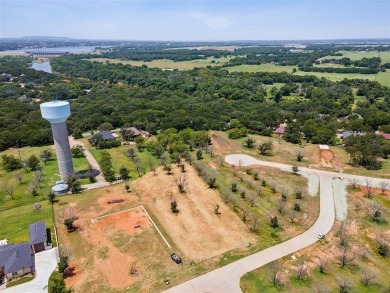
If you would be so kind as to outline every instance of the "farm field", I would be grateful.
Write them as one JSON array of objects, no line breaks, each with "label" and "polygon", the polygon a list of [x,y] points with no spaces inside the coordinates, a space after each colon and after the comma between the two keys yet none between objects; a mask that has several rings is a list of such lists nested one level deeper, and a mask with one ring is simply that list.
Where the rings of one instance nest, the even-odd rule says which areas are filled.
[{"label": "farm field", "polygon": [[[390,275],[388,269],[390,265],[390,259],[380,256],[378,252],[379,243],[383,240],[388,242],[389,230],[389,215],[388,208],[390,204],[390,191],[381,196],[381,190],[375,190],[372,198],[367,198],[365,188],[360,188],[356,190],[350,190],[348,198],[349,203],[348,218],[344,223],[336,222],[331,231],[319,242],[294,254],[295,259],[290,255],[253,271],[241,277],[241,288],[243,292],[339,292],[340,284],[346,284],[351,292],[388,292]],[[369,215],[368,208],[375,203],[380,204],[383,209],[382,220],[375,223]],[[340,256],[345,248],[347,250],[348,258],[352,260],[342,269],[340,262]],[[272,280],[275,270],[277,271],[281,284],[275,287]],[[368,284],[364,284],[364,273],[373,277]],[[298,270],[305,267],[302,279],[298,279]],[[325,263],[324,273],[320,273],[319,262]],[[346,244],[340,245],[343,238]]]},{"label": "farm field", "polygon": [[56,241],[54,235],[54,225],[53,212],[51,204],[46,200],[39,203],[41,204],[41,210],[34,210],[34,205],[33,203],[11,209],[0,211],[0,222],[1,224],[0,239],[9,239],[9,244],[13,244],[22,242],[29,241],[29,224],[39,221],[44,220],[46,224],[46,227],[51,229],[52,240],[55,245]]},{"label": "farm field", "polygon": [[298,67],[296,66],[284,66],[272,64],[263,64],[259,65],[239,65],[225,68],[230,72],[283,72],[292,73],[292,69]]},{"label": "farm field", "polygon": [[[24,168],[15,171],[7,172],[0,166],[0,184],[2,187],[0,190],[0,210],[27,203],[33,203],[42,200],[42,196],[46,197],[57,180],[60,180],[57,161],[54,146],[45,146],[43,147],[24,147],[19,149],[21,160],[27,160],[32,155],[36,155],[39,160],[40,158],[40,153],[44,150],[50,150],[52,153],[52,159],[45,164],[44,162],[40,161],[40,165],[43,169],[43,174],[41,183],[38,191],[39,195],[34,198],[31,194],[32,187],[31,183],[34,177],[34,172],[28,170],[27,173]],[[79,171],[87,170],[89,165],[86,158],[73,158],[74,167],[76,172]],[[19,154],[17,149],[13,148],[0,153],[0,157],[5,154],[12,155],[17,158],[19,158]],[[14,186],[14,197],[12,200],[4,189],[7,186]],[[18,173],[22,178],[21,182],[16,178]]]},{"label": "farm field", "polygon": [[157,68],[169,70],[177,69],[180,70],[189,70],[195,67],[201,67],[221,65],[227,63],[230,59],[230,57],[226,57],[216,58],[208,57],[210,58],[188,61],[181,61],[175,62],[171,60],[165,59],[149,61],[146,62],[142,61],[136,61],[115,59],[103,58],[98,58],[88,59],[89,61],[93,61],[115,63],[120,63],[128,65],[139,66],[146,65],[151,68]]}]

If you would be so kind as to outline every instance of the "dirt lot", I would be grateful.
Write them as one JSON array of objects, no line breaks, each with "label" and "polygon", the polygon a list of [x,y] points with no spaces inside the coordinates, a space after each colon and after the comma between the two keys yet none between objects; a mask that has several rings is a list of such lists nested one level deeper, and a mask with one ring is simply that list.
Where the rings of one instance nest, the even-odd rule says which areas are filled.
[{"label": "dirt lot", "polygon": [[[186,173],[181,173],[177,167],[173,169],[174,175],[166,175],[161,169],[156,177],[151,173],[147,174],[132,185],[134,189],[143,196],[143,200],[150,203],[148,207],[152,212],[168,234],[172,240],[183,253],[185,257],[195,261],[204,260],[236,248],[243,248],[247,247],[248,243],[256,241],[255,237],[251,234],[243,223],[233,211],[223,203],[218,194],[213,190],[209,188],[189,165],[186,165]],[[188,185],[184,194],[180,193],[177,186],[176,179],[178,175],[184,175],[187,179]],[[177,214],[173,214],[170,209],[171,200],[176,200],[180,212]],[[221,215],[216,215],[214,211],[216,204],[218,204]]]},{"label": "dirt lot", "polygon": [[[60,197],[60,203],[56,207],[56,219],[62,252],[70,256],[70,266],[66,274],[65,282],[68,287],[72,287],[77,292],[106,292],[112,289],[122,290],[131,285],[136,285],[139,291],[149,292],[151,287],[163,272],[169,274],[180,269],[170,258],[171,252],[161,238],[141,208],[127,209],[140,204],[137,196],[125,192],[123,185],[115,185],[81,195]],[[78,217],[74,224],[79,227],[76,232],[68,233],[63,224],[63,219],[71,215]],[[123,203],[108,204],[108,200],[119,199],[125,199]],[[130,273],[132,267],[137,271],[134,275]],[[98,216],[105,215],[115,213],[106,217],[96,218]]]}]

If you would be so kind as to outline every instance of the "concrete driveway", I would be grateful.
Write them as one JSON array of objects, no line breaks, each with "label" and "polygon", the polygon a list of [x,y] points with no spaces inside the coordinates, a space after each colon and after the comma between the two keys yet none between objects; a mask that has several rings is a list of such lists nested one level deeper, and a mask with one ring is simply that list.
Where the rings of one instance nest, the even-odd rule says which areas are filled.
[{"label": "concrete driveway", "polygon": [[58,250],[56,246],[55,248],[41,252],[35,254],[36,275],[34,279],[26,283],[25,283],[1,290],[0,292],[9,293],[27,293],[48,292],[48,281],[50,276],[55,269],[57,265],[57,260]]},{"label": "concrete driveway", "polygon": [[[273,261],[302,249],[311,245],[318,241],[317,235],[320,233],[328,233],[333,225],[335,217],[334,198],[333,194],[332,181],[341,176],[343,181],[352,178],[358,178],[361,185],[364,185],[366,177],[348,175],[325,171],[307,168],[300,168],[300,173],[313,174],[319,175],[320,181],[320,214],[313,226],[303,233],[291,239],[244,258],[225,266],[193,279],[163,292],[170,293],[210,292],[217,293],[240,293],[240,279],[244,274]],[[227,156],[225,159],[229,164],[237,166],[261,165],[268,166],[291,172],[292,166],[283,164],[261,161],[247,155],[236,154]],[[384,179],[375,178],[371,178],[373,185],[378,185]]]}]

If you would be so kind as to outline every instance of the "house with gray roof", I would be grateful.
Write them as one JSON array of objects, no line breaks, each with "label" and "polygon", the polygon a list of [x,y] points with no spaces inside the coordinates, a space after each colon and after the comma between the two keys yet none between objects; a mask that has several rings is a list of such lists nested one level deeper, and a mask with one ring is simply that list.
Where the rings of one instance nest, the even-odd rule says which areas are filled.
[{"label": "house with gray roof", "polygon": [[30,244],[33,251],[35,253],[46,250],[48,246],[47,240],[48,240],[46,227],[44,221],[40,221],[29,225]]},{"label": "house with gray roof", "polygon": [[34,253],[32,252],[31,245],[27,242],[22,243],[10,245],[0,246],[0,284],[11,279],[16,276],[22,276],[29,273],[33,273],[35,270],[35,262]]},{"label": "house with gray roof", "polygon": [[90,138],[92,141],[95,137],[95,140],[98,136],[102,136],[100,137],[105,141],[114,140],[116,139],[111,132],[112,131],[101,131],[96,133],[92,135],[91,136]]}]

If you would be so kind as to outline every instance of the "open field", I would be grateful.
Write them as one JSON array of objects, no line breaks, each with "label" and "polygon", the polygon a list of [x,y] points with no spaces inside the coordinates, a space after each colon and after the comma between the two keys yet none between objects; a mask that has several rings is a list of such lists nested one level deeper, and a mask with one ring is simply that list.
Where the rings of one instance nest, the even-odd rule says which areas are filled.
[{"label": "open field", "polygon": [[365,57],[367,58],[380,57],[382,61],[382,63],[386,63],[390,62],[390,52],[369,51],[346,51],[340,50],[342,51],[338,51],[338,52],[343,54],[343,56],[331,56],[329,55],[322,58],[323,59],[341,59],[346,57],[351,59],[352,60],[360,60]]},{"label": "open field", "polygon": [[292,73],[292,69],[298,67],[296,66],[283,66],[272,64],[263,64],[259,65],[239,65],[225,68],[230,72],[283,72]]},{"label": "open field", "polygon": [[159,68],[169,70],[177,69],[182,70],[189,70],[195,67],[201,67],[221,65],[227,63],[230,59],[230,57],[224,57],[218,58],[208,57],[210,58],[188,61],[181,61],[175,62],[171,60],[165,59],[156,60],[144,62],[145,61],[136,61],[115,59],[103,58],[98,58],[88,59],[89,61],[93,61],[115,63],[120,63],[128,65],[139,66],[146,65],[151,68]]},{"label": "open field", "polygon": [[190,47],[186,47],[170,48],[165,50],[178,50],[182,49],[195,50],[193,49],[202,50],[220,50],[233,51],[236,49],[242,48],[240,47],[242,46],[238,46],[230,45],[232,46],[226,45],[228,46],[204,46]]},{"label": "open field", "polygon": [[[314,144],[303,142],[302,146],[286,142],[282,138],[274,137],[266,137],[258,135],[248,135],[256,141],[256,147],[252,149],[243,148],[244,143],[246,138],[242,138],[237,140],[232,140],[227,137],[226,133],[217,131],[212,131],[211,136],[215,150],[217,154],[238,153],[244,153],[250,155],[259,156],[257,145],[261,142],[265,142],[270,140],[273,144],[273,149],[272,156],[261,156],[261,160],[270,161],[300,166],[339,172],[340,170],[344,173],[375,177],[380,177],[390,179],[390,158],[383,162],[383,167],[379,170],[368,170],[362,167],[355,167],[349,164],[349,155],[342,146],[330,146],[330,150],[333,154],[333,158],[331,160],[325,161],[321,158],[319,146]],[[296,162],[296,156],[300,151],[304,156],[301,162]],[[222,140],[224,143],[223,147],[218,141]]]},{"label": "open field", "polygon": [[[44,150],[50,150],[52,153],[52,159],[45,164],[41,160],[40,165],[43,169],[43,174],[40,189],[36,190],[40,193],[35,199],[31,194],[31,183],[34,177],[34,172],[26,170],[22,168],[18,170],[7,172],[2,168],[0,168],[0,210],[3,209],[31,202],[32,203],[42,199],[41,189],[45,198],[56,181],[60,179],[54,146],[45,146],[43,147],[24,147],[19,149],[21,160],[27,160],[32,155],[37,156],[40,160],[40,153]],[[88,161],[84,158],[73,158],[74,167],[76,172],[86,170],[88,169]],[[12,155],[19,159],[19,154],[17,149],[14,148],[0,153],[0,158],[2,154]],[[14,199],[11,199],[4,189],[7,186],[13,186],[15,191]],[[23,177],[21,183],[17,180],[16,175],[19,174]]]},{"label": "open field", "polygon": [[44,220],[46,224],[46,227],[51,229],[53,243],[55,243],[54,230],[54,223],[52,207],[50,203],[47,200],[40,202],[42,210],[36,211],[33,209],[34,205],[33,203],[19,207],[14,208],[8,210],[0,211],[0,220],[1,226],[0,235],[0,239],[8,239],[10,244],[14,243],[18,243],[26,241],[29,241],[29,224],[39,221]]},{"label": "open field", "polygon": [[[337,221],[332,229],[323,240],[294,254],[297,260],[293,260],[291,255],[246,274],[241,280],[241,288],[243,292],[339,292],[340,283],[346,283],[350,288],[350,292],[388,292],[390,275],[388,268],[390,264],[390,258],[381,257],[378,253],[379,242],[382,238],[388,241],[389,233],[389,217],[390,195],[389,190],[385,196],[380,195],[380,190],[375,190],[372,200],[365,197],[366,190],[362,188],[356,191],[350,190],[349,200],[348,220],[343,224]],[[381,205],[385,211],[382,215],[384,220],[378,223],[372,221],[368,214],[368,207],[376,202]],[[340,264],[340,256],[345,247],[348,257],[354,259],[343,268]],[[278,271],[282,284],[276,288],[272,282],[272,276],[275,269]],[[362,280],[364,271],[375,277],[367,285],[363,284]],[[299,267],[303,264],[307,269],[301,281],[297,278]],[[319,266],[320,259],[326,263],[324,273],[320,273]],[[343,237],[347,242],[344,246],[340,244]]]},{"label": "open field", "polygon": [[[344,79],[367,79],[373,81],[377,81],[386,86],[390,86],[390,71],[388,70],[385,72],[380,72],[377,74],[366,74],[344,73],[336,73],[314,72],[305,72],[297,70],[296,75],[313,75],[319,78],[326,78],[332,81],[340,81]],[[260,65],[241,65],[225,68],[231,72],[283,72],[292,73],[292,69],[298,66],[283,66],[271,64],[262,64]]]}]

